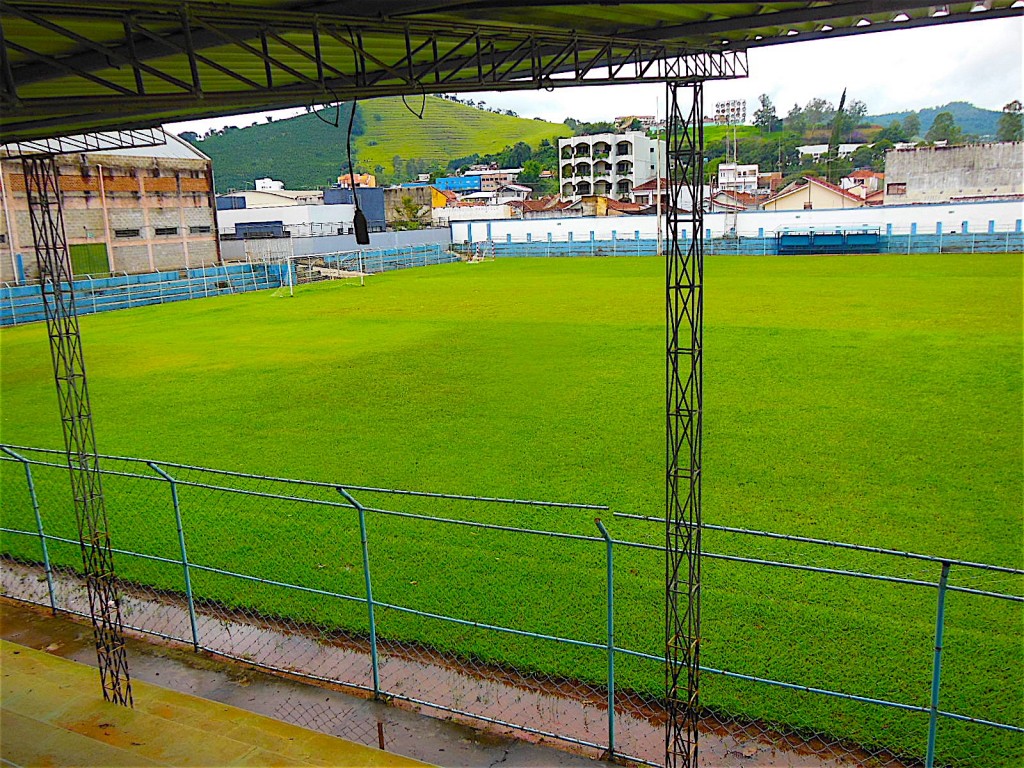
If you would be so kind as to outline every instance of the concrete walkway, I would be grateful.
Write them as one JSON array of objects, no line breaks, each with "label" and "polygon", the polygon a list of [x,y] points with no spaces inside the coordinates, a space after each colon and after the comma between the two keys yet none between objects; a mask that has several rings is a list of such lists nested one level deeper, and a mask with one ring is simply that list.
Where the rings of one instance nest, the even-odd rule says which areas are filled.
[{"label": "concrete walkway", "polygon": [[[472,768],[476,766],[585,768],[610,764],[499,734],[486,732],[356,696],[278,676],[157,641],[126,638],[136,707],[131,711],[102,701],[91,628],[86,622],[15,601],[0,598],[0,636],[6,640],[2,647],[0,763],[20,766],[59,765],[103,766],[140,765],[281,765],[398,766],[430,764],[452,768]],[[190,740],[209,735],[210,741],[201,749]],[[171,736],[157,735],[172,721]],[[385,752],[363,745],[384,743]]]},{"label": "concrete walkway", "polygon": [[426,764],[239,709],[140,681],[133,683],[134,710],[102,700],[94,668],[0,639],[0,665],[2,669],[2,704],[0,708],[0,756],[6,762],[24,766],[60,765],[129,766],[347,766],[371,768],[412,768]]}]

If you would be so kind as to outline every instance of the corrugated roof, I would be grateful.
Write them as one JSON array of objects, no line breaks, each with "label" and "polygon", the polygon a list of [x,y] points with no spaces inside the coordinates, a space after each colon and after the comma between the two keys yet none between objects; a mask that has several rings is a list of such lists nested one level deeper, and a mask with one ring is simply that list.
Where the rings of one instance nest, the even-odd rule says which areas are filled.
[{"label": "corrugated roof", "polygon": [[970,20],[1023,15],[1012,0],[991,0],[984,12],[973,12],[976,2],[950,3],[939,14],[931,3],[849,0],[845,2],[683,3],[620,1],[613,3],[531,0],[511,4],[494,0],[386,0],[360,3],[331,0],[237,0],[232,3],[98,0],[5,0],[3,7],[3,75],[0,79],[0,141],[73,134],[114,126],[134,127],[205,116],[233,114],[388,94],[521,89],[607,80],[633,81],[744,76],[745,59],[735,53],[760,46]]}]

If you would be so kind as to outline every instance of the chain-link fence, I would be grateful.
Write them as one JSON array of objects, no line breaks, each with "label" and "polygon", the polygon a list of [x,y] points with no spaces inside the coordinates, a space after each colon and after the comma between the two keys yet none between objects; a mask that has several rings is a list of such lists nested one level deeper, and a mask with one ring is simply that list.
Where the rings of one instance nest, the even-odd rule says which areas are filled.
[{"label": "chain-link fence", "polygon": [[449,263],[459,260],[457,255],[440,244],[431,243],[393,248],[338,252],[288,257],[287,262],[289,270],[282,279],[287,284],[300,284],[328,280],[349,278],[409,268]]},{"label": "chain-link fence", "polygon": [[[273,671],[341,686],[445,716],[655,765],[664,759],[664,531],[657,518],[608,511],[604,506],[422,493],[265,477],[140,459],[104,457],[101,466],[126,626]],[[704,529],[701,763],[727,766],[769,753],[816,765],[886,765],[1016,766],[1024,762],[1024,661],[1020,653],[1024,570],[708,524]],[[60,452],[1,445],[3,588],[5,595],[82,615],[88,612],[64,457]],[[336,707],[310,712],[304,703],[280,715],[376,747],[381,736],[375,723],[354,722],[348,730]]]},{"label": "chain-link fence", "polygon": [[[568,239],[556,240],[550,236],[533,238],[530,234],[524,239],[508,236],[504,239],[484,240],[453,244],[451,248],[468,258],[482,248],[500,258],[531,257],[579,257],[656,256],[659,251],[659,241],[650,237],[641,237],[638,230],[631,236],[623,235],[606,239],[593,236],[573,238],[572,232],[567,234]],[[920,253],[1018,253],[1024,250],[1024,232],[952,233],[919,233],[915,231],[897,232],[891,230],[877,236],[877,242],[860,250],[854,245],[844,252],[909,254]],[[777,233],[761,231],[714,237],[708,230],[703,239],[705,255],[754,255],[773,256],[780,254],[780,241]],[[820,247],[808,243],[804,252],[812,254],[837,252],[826,245]],[[851,230],[846,234],[855,235],[860,230]]]}]

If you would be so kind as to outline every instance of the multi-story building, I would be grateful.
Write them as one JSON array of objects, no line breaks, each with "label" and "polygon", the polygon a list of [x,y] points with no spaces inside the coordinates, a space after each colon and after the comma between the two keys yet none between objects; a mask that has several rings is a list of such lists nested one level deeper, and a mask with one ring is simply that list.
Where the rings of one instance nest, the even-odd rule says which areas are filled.
[{"label": "multi-story building", "polygon": [[658,175],[666,175],[667,161],[664,141],[648,138],[646,133],[632,131],[619,134],[603,133],[558,140],[560,163],[559,181],[562,198],[576,198],[588,195],[601,195],[630,200],[633,188]]},{"label": "multi-story building", "polygon": [[758,164],[743,165],[735,163],[721,163],[718,167],[718,186],[720,190],[727,192],[740,192],[753,194],[757,191],[758,185],[759,168]]},{"label": "multi-story building", "polygon": [[[60,155],[57,159],[64,225],[74,274],[137,273],[195,268],[217,263],[220,259],[210,158],[185,141],[169,134],[165,146]],[[21,163],[0,158],[0,209],[0,281],[21,282],[39,279]]]},{"label": "multi-story building", "polygon": [[716,102],[715,107],[715,122],[730,124],[745,124],[747,115],[747,107],[746,100],[734,99],[724,101]]},{"label": "multi-story building", "polygon": [[484,192],[494,192],[507,185],[514,183],[523,169],[521,168],[507,168],[505,169],[493,169],[467,170],[464,175],[468,177],[477,176],[480,180],[480,186],[479,191]]}]

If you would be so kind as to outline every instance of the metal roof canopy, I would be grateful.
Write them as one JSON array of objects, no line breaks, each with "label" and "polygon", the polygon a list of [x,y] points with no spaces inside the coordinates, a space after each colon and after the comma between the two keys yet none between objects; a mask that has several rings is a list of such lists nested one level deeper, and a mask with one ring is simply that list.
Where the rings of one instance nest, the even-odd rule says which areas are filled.
[{"label": "metal roof canopy", "polygon": [[746,76],[746,49],[767,45],[961,21],[1022,15],[1021,0],[981,0],[948,4],[886,1],[737,3],[720,0],[694,3],[519,0],[513,4],[491,0],[430,0],[338,1],[240,0],[231,3],[100,0],[1,0],[0,11],[0,143],[122,128],[143,128],[166,122],[385,95],[551,88],[587,84],[712,80]]}]

